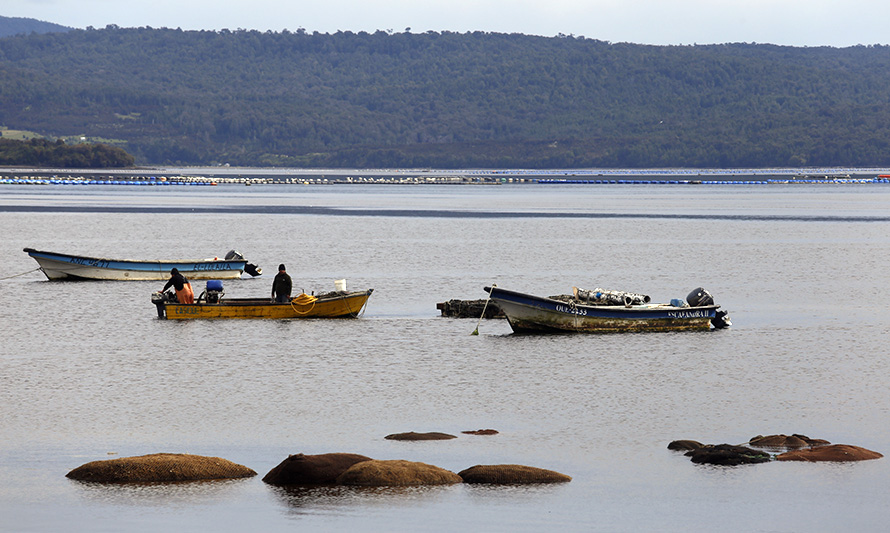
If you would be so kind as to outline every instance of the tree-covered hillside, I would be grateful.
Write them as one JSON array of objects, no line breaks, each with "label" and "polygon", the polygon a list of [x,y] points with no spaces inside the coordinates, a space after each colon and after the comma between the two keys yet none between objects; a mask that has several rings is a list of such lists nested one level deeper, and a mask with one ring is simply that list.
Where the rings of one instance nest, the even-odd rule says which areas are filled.
[{"label": "tree-covered hillside", "polygon": [[0,39],[0,125],[55,136],[77,135],[123,141],[139,163],[218,164],[369,167],[653,167],[890,166],[890,47],[801,48],[748,44],[666,47],[609,43],[590,39],[481,33],[339,33],[212,31],[110,27]]},{"label": "tree-covered hillside", "polygon": [[53,23],[41,21],[35,19],[15,17],[8,17],[0,16],[0,37],[23,34],[39,33],[61,32],[70,31],[72,28]]},{"label": "tree-covered hillside", "polygon": [[129,167],[134,165],[133,157],[120,148],[99,144],[93,144],[81,143],[70,146],[60,139],[54,142],[44,139],[34,139],[23,141],[0,139],[0,165],[13,166],[31,166],[69,168],[98,168]]}]

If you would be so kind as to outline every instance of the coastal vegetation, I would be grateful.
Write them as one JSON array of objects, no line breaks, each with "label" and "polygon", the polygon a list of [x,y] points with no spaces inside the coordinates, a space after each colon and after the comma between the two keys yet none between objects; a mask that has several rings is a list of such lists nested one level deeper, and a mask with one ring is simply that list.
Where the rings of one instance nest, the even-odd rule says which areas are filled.
[{"label": "coastal vegetation", "polygon": [[17,35],[0,39],[0,124],[11,129],[36,131],[52,140],[77,133],[115,141],[140,163],[170,164],[335,167],[489,168],[674,167],[727,168],[731,167],[890,166],[890,46],[801,48],[749,43],[685,46],[653,46],[608,42],[577,36],[538,37],[516,34],[431,32],[317,33],[304,31],[200,31],[110,27],[56,33]]},{"label": "coastal vegetation", "polygon": [[0,165],[9,166],[34,166],[64,168],[99,168],[130,167],[134,165],[134,157],[120,148],[101,144],[80,143],[71,146],[60,139],[53,141],[42,139],[17,140],[0,138]]}]

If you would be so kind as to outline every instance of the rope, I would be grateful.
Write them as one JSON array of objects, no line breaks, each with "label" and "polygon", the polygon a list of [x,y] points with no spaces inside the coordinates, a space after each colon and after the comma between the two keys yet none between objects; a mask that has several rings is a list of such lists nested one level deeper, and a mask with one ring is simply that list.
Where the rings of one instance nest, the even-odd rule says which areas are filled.
[{"label": "rope", "polygon": [[[491,292],[489,292],[489,295],[483,307],[483,309],[476,327],[470,335],[479,335],[478,328],[481,323],[482,319],[484,318],[486,309],[491,297]],[[498,286],[496,284],[492,283],[491,287],[492,290]]]},{"label": "rope", "polygon": [[367,308],[367,300],[368,302],[367,298],[364,305],[363,305],[358,313],[351,313],[349,314],[353,317],[351,318],[360,318],[364,313]]},{"label": "rope", "polygon": [[[295,313],[300,315],[304,315],[310,313],[314,308],[318,299],[318,298],[303,293],[298,296],[294,298],[289,302]],[[295,304],[303,305],[307,305],[311,303],[312,305],[307,311],[303,312],[297,310]]]},{"label": "rope", "polygon": [[0,278],[0,281],[2,281],[29,274],[36,271],[43,270],[41,269],[43,268],[39,267],[38,268],[22,273],[7,277],[3,278]]}]

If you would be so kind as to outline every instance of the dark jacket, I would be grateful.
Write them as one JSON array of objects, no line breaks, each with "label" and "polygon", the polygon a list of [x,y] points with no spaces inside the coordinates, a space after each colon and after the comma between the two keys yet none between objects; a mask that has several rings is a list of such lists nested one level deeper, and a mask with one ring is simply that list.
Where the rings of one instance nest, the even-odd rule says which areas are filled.
[{"label": "dark jacket", "polygon": [[273,299],[276,295],[290,296],[292,289],[292,279],[286,272],[281,271],[274,277],[272,288],[272,295]]},{"label": "dark jacket", "polygon": [[184,286],[188,281],[182,274],[177,272],[176,274],[171,275],[171,277],[168,281],[163,288],[161,292],[165,291],[172,285],[176,291],[182,290]]}]

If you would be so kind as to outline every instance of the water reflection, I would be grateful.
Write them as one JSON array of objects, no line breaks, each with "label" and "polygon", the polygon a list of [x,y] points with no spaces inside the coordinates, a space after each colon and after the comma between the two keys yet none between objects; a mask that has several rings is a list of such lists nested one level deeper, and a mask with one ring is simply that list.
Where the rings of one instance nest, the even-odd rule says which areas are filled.
[{"label": "water reflection", "polygon": [[320,512],[332,513],[343,512],[351,512],[357,509],[370,507],[410,507],[440,502],[444,498],[449,498],[464,487],[453,485],[362,487],[335,485],[329,486],[295,487],[271,486],[269,488],[289,515],[314,514]]},{"label": "water reflection", "polygon": [[68,480],[85,503],[127,506],[138,506],[159,507],[201,505],[216,505],[223,501],[237,497],[251,480],[246,479],[216,480],[202,480],[183,482],[143,483],[100,483],[84,481]]}]

